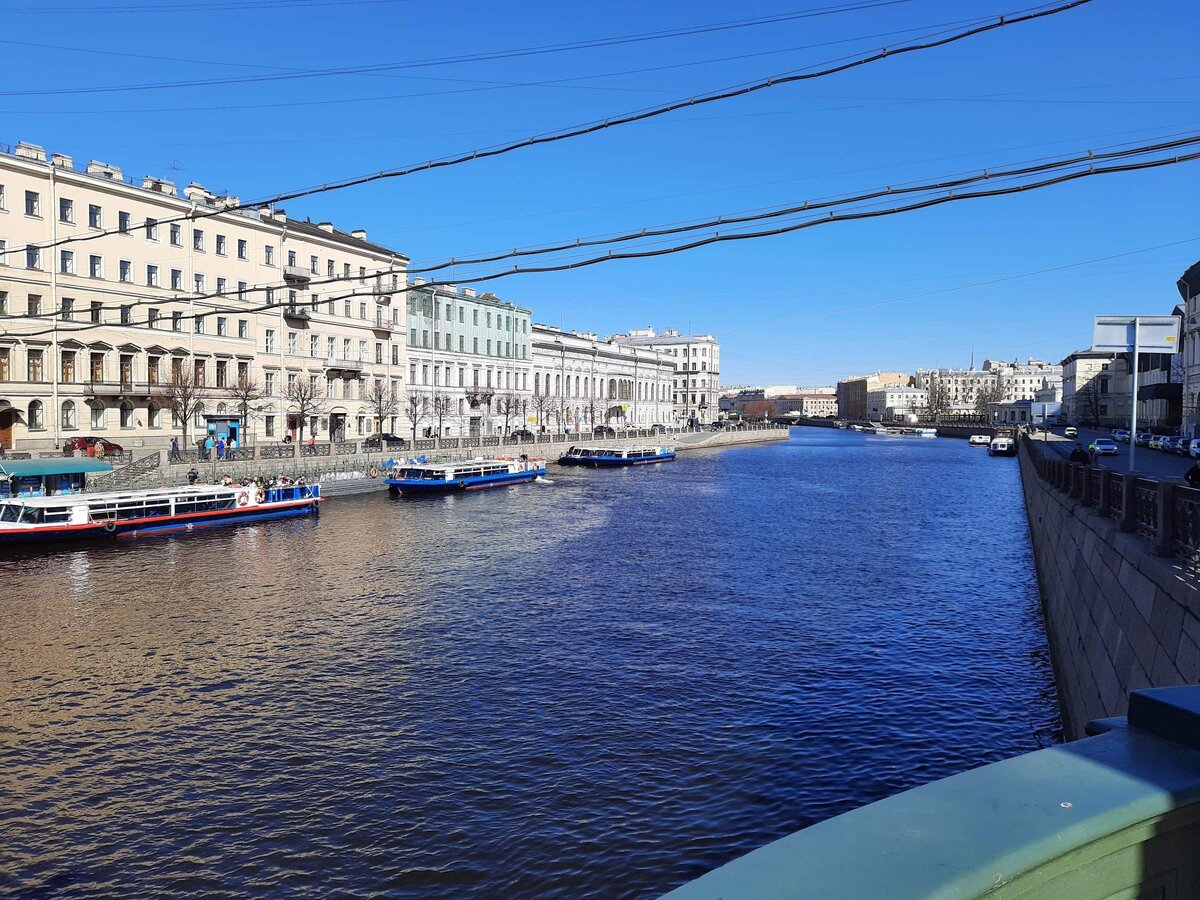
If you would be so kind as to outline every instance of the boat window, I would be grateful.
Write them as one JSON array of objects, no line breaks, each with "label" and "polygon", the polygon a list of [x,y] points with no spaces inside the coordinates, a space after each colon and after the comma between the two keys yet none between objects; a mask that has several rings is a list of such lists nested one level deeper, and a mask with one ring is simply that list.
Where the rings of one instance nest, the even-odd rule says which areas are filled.
[{"label": "boat window", "polygon": [[44,520],[44,510],[39,507],[28,506],[23,509],[20,520],[21,524],[41,524]]},{"label": "boat window", "polygon": [[16,503],[7,503],[0,506],[0,522],[16,522],[20,519],[21,505]]}]

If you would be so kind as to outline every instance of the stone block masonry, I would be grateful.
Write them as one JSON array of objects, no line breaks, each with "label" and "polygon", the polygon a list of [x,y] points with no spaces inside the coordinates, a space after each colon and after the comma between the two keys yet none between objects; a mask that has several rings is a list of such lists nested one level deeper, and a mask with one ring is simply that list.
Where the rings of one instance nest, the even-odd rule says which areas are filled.
[{"label": "stone block masonry", "polygon": [[1154,543],[1139,534],[1121,531],[1121,522],[1081,502],[1075,491],[1061,492],[1040,476],[1028,446],[1022,441],[1020,468],[1033,550],[1064,725],[1068,740],[1083,737],[1085,723],[1096,718],[1125,715],[1128,692],[1139,688],[1200,682],[1200,594],[1193,574],[1179,559],[1156,555]]}]

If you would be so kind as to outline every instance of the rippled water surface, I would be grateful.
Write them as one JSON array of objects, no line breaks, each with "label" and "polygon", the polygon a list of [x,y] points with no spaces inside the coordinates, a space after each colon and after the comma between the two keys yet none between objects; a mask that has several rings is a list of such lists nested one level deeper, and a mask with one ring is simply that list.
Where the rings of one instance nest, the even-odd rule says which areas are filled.
[{"label": "rippled water surface", "polygon": [[612,471],[552,470],[551,482],[443,498],[395,501],[383,493],[328,501],[320,518],[0,560],[0,887],[17,894],[386,893],[422,897],[650,897],[796,828],[925,781],[1052,743],[1059,727],[1014,459],[993,459],[959,441],[877,437],[808,428],[784,444],[692,453],[664,466]]}]

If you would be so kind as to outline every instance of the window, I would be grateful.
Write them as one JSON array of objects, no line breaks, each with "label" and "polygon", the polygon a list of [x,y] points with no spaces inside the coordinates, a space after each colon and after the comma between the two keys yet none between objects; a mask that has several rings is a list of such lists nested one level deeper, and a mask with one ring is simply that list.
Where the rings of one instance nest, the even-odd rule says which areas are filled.
[{"label": "window", "polygon": [[202,334],[205,332],[204,325],[204,315],[197,315],[194,319],[194,333],[198,334]]},{"label": "window", "polygon": [[150,328],[158,328],[158,321],[160,317],[160,310],[157,308],[149,308],[147,318],[147,323]]},{"label": "window", "polygon": [[62,298],[60,307],[61,317],[64,321],[73,321],[74,305],[74,300],[69,298]]},{"label": "window", "polygon": [[177,224],[170,224],[170,244],[173,246],[182,246],[182,233],[181,226]]},{"label": "window", "polygon": [[93,278],[103,278],[103,264],[102,257],[98,255],[89,255],[89,275]]},{"label": "window", "polygon": [[217,336],[227,336],[227,323],[228,321],[226,317],[218,316],[216,321],[217,323]]},{"label": "window", "polygon": [[264,373],[264,394],[267,396],[272,396],[275,394],[276,378],[276,373],[268,371]]},{"label": "window", "polygon": [[265,352],[270,353],[276,352],[275,347],[275,330],[270,328],[265,329],[264,337],[265,343]]},{"label": "window", "polygon": [[193,370],[195,384],[202,387],[206,382],[206,365],[204,360],[195,360]]},{"label": "window", "polygon": [[359,307],[359,318],[363,319],[367,319],[367,304],[364,302],[360,302]]},{"label": "window", "polygon": [[25,193],[25,215],[33,217],[40,217],[40,195],[36,192],[27,190]]},{"label": "window", "polygon": [[297,258],[296,251],[292,250],[289,250],[287,256],[287,265],[295,267],[297,264]]},{"label": "window", "polygon": [[310,258],[310,274],[318,274],[319,268],[319,261],[317,255],[311,255]]},{"label": "window", "polygon": [[33,317],[40,316],[41,312],[41,295],[28,295],[27,304],[27,311],[28,315]]},{"label": "window", "polygon": [[27,352],[27,381],[32,382],[40,382],[44,380],[43,361],[43,357],[44,351],[40,349],[29,349]]},{"label": "window", "polygon": [[4,239],[0,239],[0,266],[7,265],[7,241]]},{"label": "window", "polygon": [[216,363],[216,387],[221,388],[227,387],[227,361],[219,359]]},{"label": "window", "polygon": [[182,290],[182,271],[178,269],[172,269],[170,275],[170,286],[172,290]]},{"label": "window", "polygon": [[351,267],[349,263],[343,263],[343,278],[348,279],[350,278]]},{"label": "window", "polygon": [[194,293],[204,293],[205,289],[205,276],[201,273],[194,273]]},{"label": "window", "polygon": [[182,311],[172,311],[172,330],[176,332],[182,332]]},{"label": "window", "polygon": [[77,353],[73,350],[63,350],[61,353],[61,381],[65,383],[74,383],[76,379],[76,363]]},{"label": "window", "polygon": [[34,400],[29,403],[27,417],[29,430],[41,430],[45,428],[42,402],[38,400]]},{"label": "window", "polygon": [[237,258],[243,260],[248,260],[248,242],[244,239],[238,239],[237,244]]},{"label": "window", "polygon": [[268,266],[275,266],[275,249],[273,245],[266,245],[264,248],[264,264]]},{"label": "window", "polygon": [[359,279],[360,283],[365,283],[366,279],[366,270],[365,266],[359,266]]},{"label": "window", "polygon": [[215,254],[223,256],[227,255],[227,247],[226,236],[218,233],[215,237]]},{"label": "window", "polygon": [[128,283],[132,281],[132,263],[128,260],[119,260],[118,270],[119,280],[124,283]]},{"label": "window", "polygon": [[287,334],[287,353],[295,356],[297,348],[297,333],[293,331],[289,331]]},{"label": "window", "polygon": [[273,415],[268,415],[264,417],[264,428],[266,437],[275,437],[276,431],[276,417]]},{"label": "window", "polygon": [[120,405],[119,409],[120,419],[120,427],[124,429],[132,428],[134,424],[134,408],[132,403],[128,401],[123,401]]},{"label": "window", "polygon": [[131,324],[132,318],[132,307],[127,304],[120,305],[119,312],[120,324],[125,325]]},{"label": "window", "polygon": [[149,356],[147,363],[147,376],[149,384],[159,384],[160,357],[154,356]]},{"label": "window", "polygon": [[158,225],[157,220],[147,217],[144,223],[144,232],[146,240],[157,241],[158,239]]},{"label": "window", "polygon": [[227,288],[227,279],[224,277],[218,277],[216,280],[216,291],[218,295],[225,295]]},{"label": "window", "polygon": [[106,427],[105,418],[105,409],[101,406],[93,406],[90,410],[90,425],[93,430],[101,430]]},{"label": "window", "polygon": [[335,276],[335,262],[332,260],[327,260],[327,274],[330,278]]},{"label": "window", "polygon": [[244,339],[248,337],[248,320],[244,319],[238,319],[238,337]]},{"label": "window", "polygon": [[6,192],[4,184],[0,184],[0,210],[7,210],[6,196]]},{"label": "window", "polygon": [[131,216],[130,212],[120,211],[118,213],[118,229],[121,234],[129,234],[131,227]]},{"label": "window", "polygon": [[76,428],[75,402],[71,400],[67,400],[62,403],[61,416],[61,427],[64,429],[72,429]]},{"label": "window", "polygon": [[74,204],[73,200],[66,198],[59,198],[59,221],[63,223],[74,224]]},{"label": "window", "polygon": [[247,282],[239,281],[237,291],[239,299],[245,299],[245,297],[248,286]]},{"label": "window", "polygon": [[0,315],[7,315],[9,312],[8,295],[8,291],[0,291]]},{"label": "window", "polygon": [[41,259],[40,248],[31,246],[26,246],[26,269],[41,269]]},{"label": "window", "polygon": [[147,412],[148,426],[151,428],[161,428],[161,408],[152,401],[148,405]]},{"label": "window", "polygon": [[319,354],[319,336],[315,334],[309,334],[309,357],[316,358]]},{"label": "window", "polygon": [[477,308],[472,310],[473,314],[473,325],[478,326],[479,324],[479,311]]},{"label": "window", "polygon": [[68,274],[73,275],[75,272],[75,260],[74,251],[68,250],[60,250],[60,274]]},{"label": "window", "polygon": [[202,230],[198,229],[193,229],[193,248],[195,251],[204,252],[204,234]]}]

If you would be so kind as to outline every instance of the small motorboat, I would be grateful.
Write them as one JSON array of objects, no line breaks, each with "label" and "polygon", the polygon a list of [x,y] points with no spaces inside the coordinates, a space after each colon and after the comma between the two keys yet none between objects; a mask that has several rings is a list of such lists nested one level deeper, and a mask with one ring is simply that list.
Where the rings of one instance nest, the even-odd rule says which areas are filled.
[{"label": "small motorboat", "polygon": [[968,441],[969,445],[974,446],[981,446],[986,447],[990,446],[992,439],[991,435],[981,434],[974,434],[969,436]]},{"label": "small motorboat", "polygon": [[1000,435],[992,438],[988,446],[988,453],[992,456],[1015,456],[1017,452],[1017,446],[1016,441],[1013,437],[1006,435]]}]

